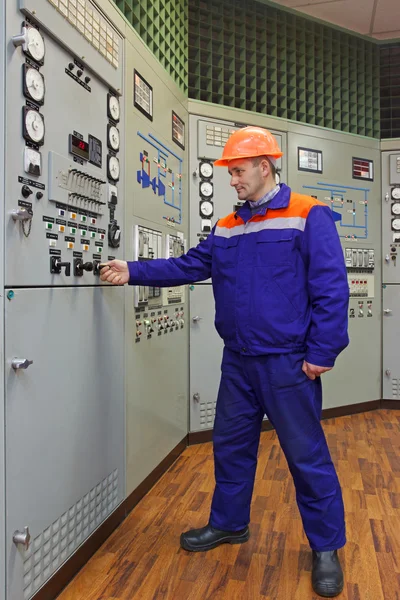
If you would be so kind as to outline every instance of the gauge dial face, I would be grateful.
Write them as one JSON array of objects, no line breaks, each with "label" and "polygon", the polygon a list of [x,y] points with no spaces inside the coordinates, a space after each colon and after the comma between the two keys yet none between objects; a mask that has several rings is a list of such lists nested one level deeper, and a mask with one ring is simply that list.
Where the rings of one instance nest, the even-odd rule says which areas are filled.
[{"label": "gauge dial face", "polygon": [[26,173],[37,175],[41,175],[41,153],[38,151],[28,147],[25,147],[24,156],[24,169]]},{"label": "gauge dial face", "polygon": [[210,218],[213,214],[213,205],[211,201],[205,200],[200,203],[200,210],[201,216],[205,217],[206,218]]},{"label": "gauge dial face", "polygon": [[391,193],[392,199],[396,200],[400,200],[400,187],[393,187]]},{"label": "gauge dial face", "polygon": [[204,197],[211,197],[213,193],[213,187],[212,183],[208,182],[202,182],[200,185],[200,194]]},{"label": "gauge dial face", "polygon": [[113,150],[118,151],[120,146],[120,136],[119,131],[115,126],[111,126],[109,129],[109,145]]},{"label": "gauge dial face", "polygon": [[110,96],[109,99],[109,111],[111,116],[114,121],[119,121],[120,115],[120,106],[118,98],[114,96]]},{"label": "gauge dial face", "polygon": [[392,205],[392,214],[396,215],[400,215],[400,203],[398,202],[397,202]]},{"label": "gauge dial face", "polygon": [[392,229],[396,231],[400,231],[400,218],[397,218],[392,220]]},{"label": "gauge dial face", "polygon": [[44,121],[42,115],[38,112],[34,110],[27,110],[25,114],[25,126],[26,132],[29,138],[34,142],[39,143],[43,142],[44,136]]},{"label": "gauge dial face", "polygon": [[119,179],[120,171],[120,166],[118,158],[117,158],[113,156],[109,156],[108,168],[110,177],[112,180],[116,181]]},{"label": "gauge dial face", "polygon": [[205,162],[200,164],[200,172],[201,176],[205,178],[209,178],[212,177],[213,173],[213,167],[211,163]]},{"label": "gauge dial face", "polygon": [[25,83],[27,92],[31,98],[37,102],[42,102],[44,98],[45,90],[44,78],[39,71],[31,67],[26,70],[25,75]]},{"label": "gauge dial face", "polygon": [[26,52],[36,61],[40,62],[44,59],[45,51],[45,46],[43,37],[37,29],[33,27],[28,27],[26,33],[27,39],[26,48]]}]

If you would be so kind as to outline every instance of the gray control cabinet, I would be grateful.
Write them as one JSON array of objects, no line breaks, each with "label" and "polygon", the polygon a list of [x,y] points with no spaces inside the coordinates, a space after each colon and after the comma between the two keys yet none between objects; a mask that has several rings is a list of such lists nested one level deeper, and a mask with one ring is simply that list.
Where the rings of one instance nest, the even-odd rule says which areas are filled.
[{"label": "gray control cabinet", "polygon": [[[126,119],[125,132],[127,143],[126,155],[125,256],[127,260],[149,260],[179,255],[185,250],[188,228],[187,159],[188,131],[187,98],[166,75],[160,64],[148,51],[134,31],[127,31],[125,81]],[[187,286],[176,288],[158,288],[145,286],[128,286],[126,290],[125,325],[126,405],[126,436],[127,496],[133,491],[188,434],[188,331]],[[174,114],[185,124],[179,146],[172,138]]]},{"label": "gray control cabinet", "polygon": [[[233,111],[233,116],[229,119],[214,118],[209,116],[201,117],[195,114],[190,114],[190,162],[189,166],[190,214],[190,246],[196,246],[208,233],[218,220],[234,211],[238,196],[230,184],[230,178],[226,167],[213,167],[213,162],[222,156],[223,146],[231,133],[241,127],[253,124],[256,117]],[[190,432],[212,429],[214,422],[216,402],[219,385],[223,343],[214,329],[215,308],[211,282],[207,281],[193,286],[189,293],[190,311]],[[266,124],[274,134],[285,155],[277,164],[282,181],[286,180],[287,175],[286,148],[286,134]],[[203,202],[212,202],[213,212],[210,218],[204,213]],[[213,191],[208,196],[211,185]],[[209,185],[204,189],[204,183]]]},{"label": "gray control cabinet", "polygon": [[[380,150],[378,141],[318,130],[308,133],[307,128],[293,125],[288,137],[289,186],[295,191],[311,195],[330,206],[333,212],[346,261],[350,293],[349,312],[349,330],[350,344],[339,356],[332,371],[322,376],[324,395],[323,408],[330,408],[375,400],[381,398],[381,280],[381,199]],[[299,170],[299,151],[301,147],[322,153],[322,174]],[[353,165],[356,158],[363,167],[364,179],[353,177]],[[365,172],[370,167],[370,173]],[[373,180],[368,177],[371,173]]]},{"label": "gray control cabinet", "polygon": [[[254,123],[276,132],[284,153],[280,178],[296,192],[314,196],[331,207],[334,213],[346,260],[350,292],[349,323],[350,346],[339,356],[333,371],[324,375],[324,409],[374,400],[381,398],[381,269],[380,224],[381,220],[380,161],[379,142],[315,128],[286,123],[229,109],[209,106],[192,101],[189,106],[191,131],[190,156],[190,241],[192,246],[204,235],[202,219],[199,213],[201,174],[199,167],[208,158],[210,163],[222,153],[222,148],[235,123],[245,123],[254,118]],[[219,381],[222,343],[213,329],[214,309],[211,284],[196,285],[190,295],[190,431],[197,431],[212,428]],[[205,179],[213,184],[214,213],[211,225],[219,218],[231,212],[236,202],[236,194],[229,186],[229,176],[226,169],[214,168],[212,177]],[[362,179],[352,177],[358,175],[357,168],[362,169]],[[298,154],[301,148],[307,153]]]},{"label": "gray control cabinet", "polygon": [[[125,402],[124,327],[125,289],[100,283],[97,265],[111,257],[123,257],[124,169],[123,35],[90,0],[81,1],[79,11],[85,26],[59,2],[21,0],[17,2],[0,2],[1,55],[5,47],[4,111],[0,110],[0,176],[3,214],[1,236],[6,254],[1,256],[0,274],[5,346],[1,354],[4,379],[5,424],[0,421],[1,437],[5,430],[6,516],[5,545],[0,547],[1,568],[5,565],[6,600],[29,600],[125,498]],[[3,492],[2,454],[4,444],[0,444],[0,485]],[[0,500],[1,519],[4,513],[2,496]]]},{"label": "gray control cabinet", "polygon": [[[5,428],[4,418],[5,414],[4,407],[4,323],[3,315],[4,305],[4,228],[0,225],[0,335],[0,600],[5,600],[5,570],[6,566],[5,551],[6,546],[5,527],[5,463],[4,448],[5,444],[4,440]],[[4,90],[5,84],[5,73],[4,69],[5,61],[5,4],[2,0],[0,3],[0,89]],[[4,144],[0,142],[0,223],[4,223]],[[4,140],[4,129],[5,125],[4,116],[4,105],[5,99],[4,94],[0,94],[0,140]]]},{"label": "gray control cabinet", "polygon": [[400,229],[400,174],[400,150],[393,150],[382,153],[382,241],[383,286],[382,295],[383,300],[382,309],[383,333],[382,384],[382,395],[384,399],[400,401],[400,367],[399,354],[397,349],[400,332]]}]

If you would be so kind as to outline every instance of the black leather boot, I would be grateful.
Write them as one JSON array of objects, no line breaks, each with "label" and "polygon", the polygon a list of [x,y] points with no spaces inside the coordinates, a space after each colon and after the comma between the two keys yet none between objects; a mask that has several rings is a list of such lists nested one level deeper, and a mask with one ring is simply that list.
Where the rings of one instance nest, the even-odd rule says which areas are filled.
[{"label": "black leather boot", "polygon": [[212,549],[224,543],[237,544],[244,543],[249,539],[250,533],[248,527],[236,532],[224,531],[213,528],[210,524],[200,529],[194,529],[181,534],[180,541],[182,547],[186,550],[194,552],[207,551]]},{"label": "black leather boot", "polygon": [[312,584],[314,591],[320,596],[329,598],[337,596],[342,592],[344,585],[344,581],[342,569],[338,557],[337,550],[334,551],[320,552],[313,551]]}]

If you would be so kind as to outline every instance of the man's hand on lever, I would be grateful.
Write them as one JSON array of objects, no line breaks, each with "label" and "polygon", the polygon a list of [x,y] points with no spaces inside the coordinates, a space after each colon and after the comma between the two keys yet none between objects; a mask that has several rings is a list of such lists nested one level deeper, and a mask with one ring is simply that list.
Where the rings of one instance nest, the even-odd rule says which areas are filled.
[{"label": "man's hand on lever", "polygon": [[112,260],[104,264],[103,262],[100,266],[100,280],[108,282],[114,285],[123,285],[128,283],[130,277],[129,272],[128,265],[126,261],[118,260]]}]

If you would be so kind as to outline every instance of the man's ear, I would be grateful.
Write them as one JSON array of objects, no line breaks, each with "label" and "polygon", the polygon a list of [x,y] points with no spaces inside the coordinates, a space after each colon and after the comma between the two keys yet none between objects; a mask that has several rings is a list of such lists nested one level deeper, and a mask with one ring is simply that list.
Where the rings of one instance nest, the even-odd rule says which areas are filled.
[{"label": "man's ear", "polygon": [[261,161],[262,173],[264,177],[268,177],[271,172],[271,167],[269,162],[266,158]]}]

